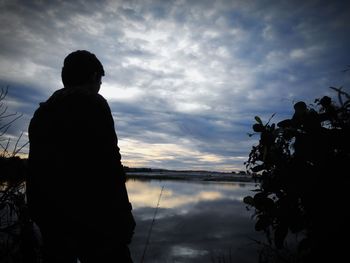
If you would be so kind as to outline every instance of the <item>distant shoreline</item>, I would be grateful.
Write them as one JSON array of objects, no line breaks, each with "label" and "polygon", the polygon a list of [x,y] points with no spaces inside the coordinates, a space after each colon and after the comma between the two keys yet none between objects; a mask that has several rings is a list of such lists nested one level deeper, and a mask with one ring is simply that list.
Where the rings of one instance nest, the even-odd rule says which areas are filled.
[{"label": "distant shoreline", "polygon": [[127,171],[126,174],[127,179],[146,179],[169,180],[179,180],[198,181],[202,181],[225,182],[254,182],[254,179],[252,177],[245,174],[222,173],[218,172],[194,171],[161,171],[153,172],[155,171],[147,172],[143,172]]}]

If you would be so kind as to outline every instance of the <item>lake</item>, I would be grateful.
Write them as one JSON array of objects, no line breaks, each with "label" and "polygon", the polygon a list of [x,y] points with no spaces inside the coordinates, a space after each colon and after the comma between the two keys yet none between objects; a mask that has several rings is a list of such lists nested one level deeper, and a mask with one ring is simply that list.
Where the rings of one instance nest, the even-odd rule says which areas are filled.
[{"label": "lake", "polygon": [[255,183],[213,182],[190,181],[180,180],[135,180],[129,179],[127,183],[128,194],[133,206],[133,212],[137,225],[132,243],[130,247],[134,262],[142,262],[142,256],[147,242],[147,238],[154,216],[161,191],[163,189],[149,241],[143,262],[204,262],[237,262],[244,263],[257,262],[259,248],[253,239],[263,240],[263,235],[254,231],[254,220],[251,219],[252,211],[247,211],[246,206],[242,201],[244,196],[252,194],[251,190],[255,188]]}]

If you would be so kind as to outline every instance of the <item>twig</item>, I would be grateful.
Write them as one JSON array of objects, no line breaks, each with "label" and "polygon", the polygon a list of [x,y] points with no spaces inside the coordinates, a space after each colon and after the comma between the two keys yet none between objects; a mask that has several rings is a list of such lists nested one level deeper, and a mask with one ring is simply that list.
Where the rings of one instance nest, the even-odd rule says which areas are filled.
[{"label": "twig", "polygon": [[24,153],[20,151],[25,147],[25,146],[29,144],[29,141],[28,141],[25,143],[19,148],[15,151],[13,152],[13,156],[15,156],[19,153]]},{"label": "twig", "polygon": [[145,246],[141,260],[141,263],[144,261],[145,256],[148,246],[150,239],[153,226],[155,222],[156,217],[160,202],[162,194],[164,187],[165,186],[162,186],[159,197],[157,205],[155,211],[150,228],[148,233],[146,242]]},{"label": "twig", "polygon": [[[22,114],[19,115],[15,118],[9,122],[0,127],[0,130],[10,125],[18,119],[22,117],[24,115]],[[12,115],[18,115],[16,114],[18,113],[14,114]]]},{"label": "twig", "polygon": [[7,85],[5,89],[3,88],[1,88],[0,97],[0,101],[4,99],[6,96],[8,92],[8,87]]},{"label": "twig", "polygon": [[6,127],[5,128],[3,131],[1,131],[2,127],[0,130],[1,134],[0,132],[0,138],[5,134],[10,127],[12,125],[10,125]]},{"label": "twig", "polygon": [[3,119],[8,118],[14,116],[15,116],[19,113],[18,112],[12,113],[6,114],[8,115],[2,115],[5,113],[6,113],[8,107],[6,106],[5,110],[3,111],[1,116],[0,118]]},{"label": "twig", "polygon": [[19,150],[17,149],[18,145],[19,142],[22,137],[24,132],[22,131],[20,135],[16,141],[12,154],[12,156],[15,156],[17,152],[21,150],[24,146],[22,146]]},{"label": "twig", "polygon": [[[1,113],[0,111],[0,119],[2,119],[7,117],[9,116],[4,116],[4,115],[7,111],[8,107],[6,106],[2,111]],[[0,108],[2,108],[4,104],[2,103],[0,103]]]},{"label": "twig", "polygon": [[8,138],[7,143],[5,147],[1,144],[0,145],[3,149],[3,151],[1,155],[2,156],[6,156],[8,154],[8,150],[10,142],[10,138]]}]

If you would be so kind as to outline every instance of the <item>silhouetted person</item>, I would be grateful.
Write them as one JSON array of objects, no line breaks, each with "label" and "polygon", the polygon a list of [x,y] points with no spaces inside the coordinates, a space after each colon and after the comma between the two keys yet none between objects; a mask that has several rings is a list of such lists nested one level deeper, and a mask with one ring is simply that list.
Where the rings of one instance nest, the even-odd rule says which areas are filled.
[{"label": "silhouetted person", "polygon": [[76,262],[78,257],[81,262],[132,262],[128,246],[131,241],[135,225],[125,185],[125,176],[117,143],[117,138],[114,127],[114,123],[109,106],[104,98],[98,94],[104,70],[102,65],[95,55],[87,51],[78,50],[70,54],[65,58],[62,73],[63,88],[54,92],[52,96],[37,109],[30,123],[29,130],[30,149],[29,156],[29,171],[27,181],[27,195],[31,216],[41,230],[44,246],[43,251],[45,262]]}]

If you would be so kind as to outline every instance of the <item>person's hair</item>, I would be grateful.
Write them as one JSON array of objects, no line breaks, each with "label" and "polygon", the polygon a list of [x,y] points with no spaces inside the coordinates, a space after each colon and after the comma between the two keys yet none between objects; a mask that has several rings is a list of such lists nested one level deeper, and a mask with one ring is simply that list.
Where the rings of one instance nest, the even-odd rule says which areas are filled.
[{"label": "person's hair", "polygon": [[104,71],[103,67],[101,63],[94,54],[89,52],[85,50],[78,50],[71,53],[64,59],[64,63],[61,74],[62,80],[65,87],[82,85],[91,83],[93,80],[93,76],[101,77],[104,76]]}]

